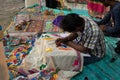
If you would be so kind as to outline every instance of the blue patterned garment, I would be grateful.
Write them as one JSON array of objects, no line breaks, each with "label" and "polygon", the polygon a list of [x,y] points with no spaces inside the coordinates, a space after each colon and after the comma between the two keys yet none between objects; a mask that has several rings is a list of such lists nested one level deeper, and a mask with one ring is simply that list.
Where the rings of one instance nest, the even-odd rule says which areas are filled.
[{"label": "blue patterned garment", "polygon": [[110,8],[110,10],[105,16],[103,19],[97,22],[99,26],[100,25],[106,25],[106,33],[110,33],[108,34],[112,36],[116,36],[120,37],[120,2],[116,2],[114,6]]}]

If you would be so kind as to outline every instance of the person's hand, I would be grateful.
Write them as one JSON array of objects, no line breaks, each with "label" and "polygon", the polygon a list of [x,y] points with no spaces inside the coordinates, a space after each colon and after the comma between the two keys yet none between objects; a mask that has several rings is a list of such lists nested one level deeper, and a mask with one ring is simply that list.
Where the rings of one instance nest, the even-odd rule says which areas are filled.
[{"label": "person's hand", "polygon": [[64,39],[63,38],[59,38],[55,40],[55,44],[58,46],[60,46],[62,42],[63,43],[64,43]]},{"label": "person's hand", "polygon": [[100,29],[103,31],[107,30],[106,29],[106,26],[104,25],[100,25]]}]

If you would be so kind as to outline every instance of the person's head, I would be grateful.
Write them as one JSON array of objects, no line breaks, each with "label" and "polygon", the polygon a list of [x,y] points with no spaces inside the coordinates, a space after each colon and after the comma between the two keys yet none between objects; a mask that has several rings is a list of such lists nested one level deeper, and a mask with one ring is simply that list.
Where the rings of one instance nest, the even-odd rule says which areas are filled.
[{"label": "person's head", "polygon": [[81,31],[82,32],[84,28],[84,23],[85,23],[83,18],[79,16],[80,15],[73,13],[69,13],[71,14],[67,14],[63,19],[60,24],[60,28],[64,30],[64,31],[71,32]]},{"label": "person's head", "polygon": [[103,2],[103,5],[107,7],[112,5],[116,0],[99,0],[102,4]]}]

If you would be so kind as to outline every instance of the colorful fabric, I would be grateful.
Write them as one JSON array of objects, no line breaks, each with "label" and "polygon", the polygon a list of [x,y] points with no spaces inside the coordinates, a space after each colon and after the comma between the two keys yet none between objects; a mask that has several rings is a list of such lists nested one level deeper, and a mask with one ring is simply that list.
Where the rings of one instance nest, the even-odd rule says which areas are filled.
[{"label": "colorful fabric", "polygon": [[9,69],[13,69],[21,64],[22,61],[24,57],[28,54],[29,50],[28,50],[30,47],[26,45],[22,45],[18,47],[11,52],[6,61]]},{"label": "colorful fabric", "polygon": [[26,32],[42,32],[43,30],[43,24],[44,24],[43,20],[34,20],[32,21],[31,21],[30,25],[29,25],[27,29],[26,27]]},{"label": "colorful fabric", "polygon": [[30,21],[30,15],[28,14],[20,14],[16,15],[16,20],[15,21],[16,25],[20,24],[25,21]]},{"label": "colorful fabric", "polygon": [[45,22],[44,20],[44,25],[43,32],[62,32],[62,30],[57,26],[53,25],[52,20],[46,20]]},{"label": "colorful fabric", "polygon": [[[24,70],[28,70],[32,68],[38,68],[40,67],[40,70],[44,70],[42,69],[47,70],[54,69],[54,70],[58,68],[61,70],[65,71],[69,71],[69,74],[71,74],[71,73],[75,75],[80,71],[82,71],[83,65],[83,56],[81,56],[79,52],[78,55],[75,50],[72,48],[68,46],[62,45],[60,47],[56,47],[55,42],[56,38],[58,38],[59,34],[53,34],[55,35],[48,34],[44,34],[40,37],[42,38],[40,38],[36,41],[35,46],[31,51],[28,56],[27,55],[20,67],[21,68],[26,69]],[[46,67],[45,65],[43,69],[41,66],[42,65],[44,65],[42,64],[46,64]],[[59,73],[58,75],[60,76]],[[62,80],[64,79],[59,79]]]},{"label": "colorful fabric", "polygon": [[103,14],[105,10],[105,8],[103,4],[98,1],[100,0],[88,0],[87,2],[87,6],[89,14],[93,17],[99,17],[97,16],[101,17]]}]

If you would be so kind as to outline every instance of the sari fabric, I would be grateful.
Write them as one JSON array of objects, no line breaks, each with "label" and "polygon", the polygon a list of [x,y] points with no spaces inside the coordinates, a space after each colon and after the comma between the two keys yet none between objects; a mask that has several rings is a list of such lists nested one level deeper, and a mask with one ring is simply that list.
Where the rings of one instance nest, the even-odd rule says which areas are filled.
[{"label": "sari fabric", "polygon": [[102,17],[104,13],[105,9],[105,7],[101,2],[100,4],[99,0],[87,0],[87,5],[88,11],[90,15],[90,16],[95,17]]}]

